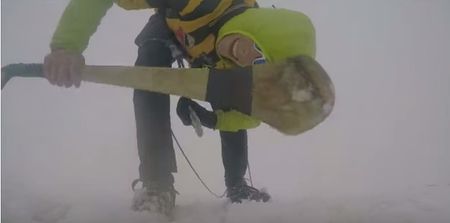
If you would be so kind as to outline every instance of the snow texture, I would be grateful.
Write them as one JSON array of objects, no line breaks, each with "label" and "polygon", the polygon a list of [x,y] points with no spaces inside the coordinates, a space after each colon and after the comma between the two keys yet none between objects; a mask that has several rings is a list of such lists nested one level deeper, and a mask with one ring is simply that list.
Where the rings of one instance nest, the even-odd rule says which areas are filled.
[{"label": "snow texture", "polygon": [[[211,223],[237,223],[241,222],[254,223],[277,223],[281,222],[290,223],[306,222],[311,223],[344,223],[355,222],[374,223],[423,222],[446,223],[450,217],[442,205],[446,205],[450,203],[442,204],[436,202],[436,194],[423,197],[358,197],[343,197],[339,198],[315,197],[306,198],[293,202],[275,200],[267,204],[259,203],[228,204],[224,201],[209,199],[200,201],[180,196],[180,201],[176,208],[175,217],[175,222],[188,223],[206,222]],[[165,216],[144,212],[133,212],[127,204],[128,200],[115,197],[105,199],[100,196],[93,195],[78,202],[63,199],[55,200],[49,200],[45,198],[37,199],[30,203],[28,200],[10,202],[6,199],[2,222],[66,223],[85,222],[113,223],[118,222],[166,222]]]}]

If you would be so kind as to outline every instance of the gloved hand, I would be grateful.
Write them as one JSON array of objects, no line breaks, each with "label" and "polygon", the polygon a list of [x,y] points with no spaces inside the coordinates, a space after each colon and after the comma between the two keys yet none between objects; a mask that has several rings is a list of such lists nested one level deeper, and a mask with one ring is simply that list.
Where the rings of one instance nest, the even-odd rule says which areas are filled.
[{"label": "gloved hand", "polygon": [[192,105],[193,101],[192,100],[185,97],[180,97],[178,101],[176,110],[177,114],[181,120],[184,125],[191,125],[191,120],[189,114],[189,109],[188,107]]},{"label": "gloved hand", "polygon": [[186,125],[192,125],[192,121],[190,117],[190,112],[189,107],[194,111],[200,120],[201,124],[206,127],[214,129],[216,125],[217,121],[217,117],[215,113],[211,111],[209,111],[204,108],[196,102],[188,98],[184,97],[180,97],[179,101],[178,101],[176,110],[177,114],[185,126]]},{"label": "gloved hand", "polygon": [[63,49],[58,49],[53,51],[45,57],[44,62],[43,70],[44,76],[52,85],[64,86],[68,88],[72,86],[79,87],[81,83],[81,72],[85,65],[85,60],[82,54],[74,52],[69,52]]}]

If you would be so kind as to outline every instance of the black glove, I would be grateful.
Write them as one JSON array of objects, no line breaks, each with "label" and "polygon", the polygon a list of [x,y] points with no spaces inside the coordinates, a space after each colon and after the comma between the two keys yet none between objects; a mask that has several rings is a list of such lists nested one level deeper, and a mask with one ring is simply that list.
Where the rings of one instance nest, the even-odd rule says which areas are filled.
[{"label": "black glove", "polygon": [[196,113],[199,118],[202,125],[208,128],[210,128],[214,129],[216,125],[217,119],[217,117],[215,113],[207,110],[200,105],[194,101],[188,98],[184,97],[180,97],[180,98],[177,104],[177,114],[185,126],[186,125],[191,125],[192,123],[191,119],[190,118],[190,112],[189,108],[190,106],[195,113]]},{"label": "black glove", "polygon": [[192,124],[191,121],[189,114],[189,105],[190,107],[192,103],[196,103],[189,99],[184,97],[180,97],[179,101],[178,101],[176,110],[177,114],[181,120],[184,125],[190,125]]}]

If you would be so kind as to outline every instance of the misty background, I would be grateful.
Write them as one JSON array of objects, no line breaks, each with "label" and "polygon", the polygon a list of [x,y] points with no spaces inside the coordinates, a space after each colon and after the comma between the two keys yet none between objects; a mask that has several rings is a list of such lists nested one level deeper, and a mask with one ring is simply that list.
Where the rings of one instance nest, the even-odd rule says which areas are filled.
[{"label": "misty background", "polygon": [[[440,223],[450,222],[450,72],[450,0],[378,0],[299,0],[259,1],[261,6],[285,8],[301,11],[310,16],[315,26],[317,35],[317,59],[329,73],[336,87],[336,106],[330,117],[317,127],[299,136],[285,136],[264,125],[249,132],[249,160],[255,187],[266,187],[273,197],[272,203],[235,205],[225,212],[221,207],[223,202],[209,195],[197,180],[178,151],[178,168],[175,187],[181,194],[176,198],[180,208],[178,215],[179,222],[424,222]],[[132,212],[129,208],[132,196],[131,181],[138,177],[138,163],[131,89],[82,82],[80,89],[55,88],[42,79],[12,79],[1,93],[1,110],[2,222],[147,222],[155,217]],[[68,0],[2,0],[1,18],[2,64],[41,62],[48,52],[51,36]],[[88,65],[133,65],[137,51],[134,38],[146,23],[151,10],[129,11],[113,6],[105,17],[84,54]],[[184,127],[174,112],[178,97],[172,97],[172,128],[189,157],[207,183],[219,194],[225,190],[218,132],[208,130],[202,138],[198,138],[191,127]]]}]

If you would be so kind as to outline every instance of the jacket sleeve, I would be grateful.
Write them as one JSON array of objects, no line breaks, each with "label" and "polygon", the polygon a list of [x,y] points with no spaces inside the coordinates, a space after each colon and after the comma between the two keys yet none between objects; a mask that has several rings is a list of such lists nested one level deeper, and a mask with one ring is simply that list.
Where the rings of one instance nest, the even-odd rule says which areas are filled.
[{"label": "jacket sleeve", "polygon": [[223,131],[237,132],[237,131],[245,129],[250,129],[255,128],[259,126],[261,122],[260,120],[254,117],[245,114],[235,110],[226,111],[220,110],[216,110],[215,113],[217,117],[217,122],[215,128],[216,129]]},{"label": "jacket sleeve", "polygon": [[51,49],[62,48],[68,50],[82,53],[87,47],[90,38],[96,30],[101,20],[109,9],[113,4],[114,0],[71,0],[65,10],[59,22],[50,44]]}]

